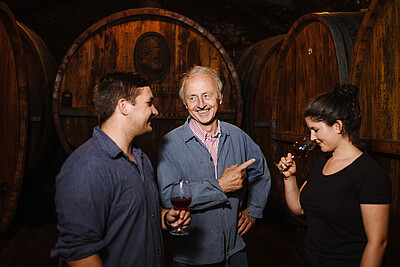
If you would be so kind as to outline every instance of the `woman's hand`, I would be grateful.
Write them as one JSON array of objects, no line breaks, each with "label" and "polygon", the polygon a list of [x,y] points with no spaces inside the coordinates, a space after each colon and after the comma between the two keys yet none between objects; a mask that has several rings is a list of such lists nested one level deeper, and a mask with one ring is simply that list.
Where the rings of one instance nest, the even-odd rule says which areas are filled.
[{"label": "woman's hand", "polygon": [[282,170],[282,174],[286,177],[284,178],[289,178],[290,176],[294,176],[294,175],[296,172],[296,164],[294,160],[292,158],[292,154],[290,153],[288,153],[286,157],[282,157],[278,164]]},{"label": "woman's hand", "polygon": [[296,163],[292,158],[292,154],[288,153],[286,157],[282,157],[278,164],[279,168],[284,169],[281,171],[285,178],[284,181],[285,194],[285,198],[287,205],[289,209],[293,215],[301,215],[305,213],[300,203],[300,193],[303,188],[307,182],[305,182],[299,190],[295,174],[296,172]]}]

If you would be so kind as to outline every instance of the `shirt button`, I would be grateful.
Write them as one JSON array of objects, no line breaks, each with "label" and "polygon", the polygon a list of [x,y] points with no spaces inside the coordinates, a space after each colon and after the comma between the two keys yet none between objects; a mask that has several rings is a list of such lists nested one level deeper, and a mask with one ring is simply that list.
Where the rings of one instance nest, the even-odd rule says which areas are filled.
[{"label": "shirt button", "polygon": [[151,215],[153,219],[155,216],[155,214],[153,213]]},{"label": "shirt button", "polygon": [[157,256],[158,255],[160,255],[160,250],[158,248],[156,251]]}]

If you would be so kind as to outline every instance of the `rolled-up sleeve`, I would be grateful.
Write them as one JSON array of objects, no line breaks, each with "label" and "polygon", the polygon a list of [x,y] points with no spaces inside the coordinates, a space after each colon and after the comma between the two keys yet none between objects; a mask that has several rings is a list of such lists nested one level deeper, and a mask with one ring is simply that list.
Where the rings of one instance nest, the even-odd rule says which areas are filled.
[{"label": "rolled-up sleeve", "polygon": [[247,146],[248,154],[247,156],[249,160],[254,157],[256,159],[255,163],[254,163],[247,168],[248,185],[249,189],[247,206],[248,210],[248,214],[252,217],[257,218],[263,218],[263,210],[267,202],[270,190],[271,184],[271,178],[267,163],[265,158],[257,144],[256,144],[249,138]]},{"label": "rolled-up sleeve", "polygon": [[102,175],[91,168],[67,167],[57,176],[56,185],[57,190],[55,196],[56,208],[58,219],[59,240],[55,249],[51,251],[51,256],[54,257],[58,256],[66,261],[70,261],[85,258],[96,253],[104,248],[103,232],[105,228],[105,218],[107,218],[107,211],[109,210],[110,196],[107,189],[108,186],[93,180],[94,173]]}]

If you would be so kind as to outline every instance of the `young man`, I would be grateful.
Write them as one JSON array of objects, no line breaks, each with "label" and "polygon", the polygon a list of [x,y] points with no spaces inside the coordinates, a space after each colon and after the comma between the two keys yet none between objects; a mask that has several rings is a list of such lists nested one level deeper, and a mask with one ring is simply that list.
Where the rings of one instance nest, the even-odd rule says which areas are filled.
[{"label": "young man", "polygon": [[58,216],[59,239],[55,249],[51,253],[53,257],[59,256],[61,266],[67,262],[69,266],[108,266],[112,267],[141,266],[163,266],[163,251],[161,227],[182,225],[187,226],[190,220],[189,213],[181,212],[173,209],[160,211],[158,193],[150,160],[140,149],[133,146],[134,138],[152,130],[151,119],[159,113],[153,104],[153,96],[148,82],[138,74],[116,72],[107,75],[95,86],[94,101],[101,125],[95,128],[91,139],[74,151],[66,161],[56,179],[56,209]]},{"label": "young man", "polygon": [[215,266],[247,266],[247,257],[244,251],[245,244],[241,236],[255,224],[255,218],[262,218],[270,188],[270,174],[264,156],[259,148],[248,135],[234,125],[217,120],[218,109],[223,99],[222,92],[222,83],[215,71],[210,68],[197,66],[184,75],[181,83],[180,96],[190,115],[185,124],[173,130],[164,137],[161,144],[158,168],[158,182],[162,202],[165,207],[172,207],[169,198],[172,184],[181,179],[189,180],[192,186],[192,200],[190,207],[192,214],[191,231],[188,236],[176,238],[174,249],[174,266],[210,265]]}]

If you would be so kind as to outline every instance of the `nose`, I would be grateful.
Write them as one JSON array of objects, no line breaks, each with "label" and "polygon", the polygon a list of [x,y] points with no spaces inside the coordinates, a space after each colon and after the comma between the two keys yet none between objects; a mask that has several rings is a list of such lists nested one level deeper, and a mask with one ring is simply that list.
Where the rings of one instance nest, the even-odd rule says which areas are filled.
[{"label": "nose", "polygon": [[155,106],[153,104],[152,107],[152,112],[156,117],[159,113]]},{"label": "nose", "polygon": [[205,103],[205,102],[203,98],[201,96],[198,100],[198,107],[202,109],[203,107],[204,109]]},{"label": "nose", "polygon": [[317,139],[317,138],[314,132],[312,131],[311,130],[310,139],[312,141],[316,141]]}]

